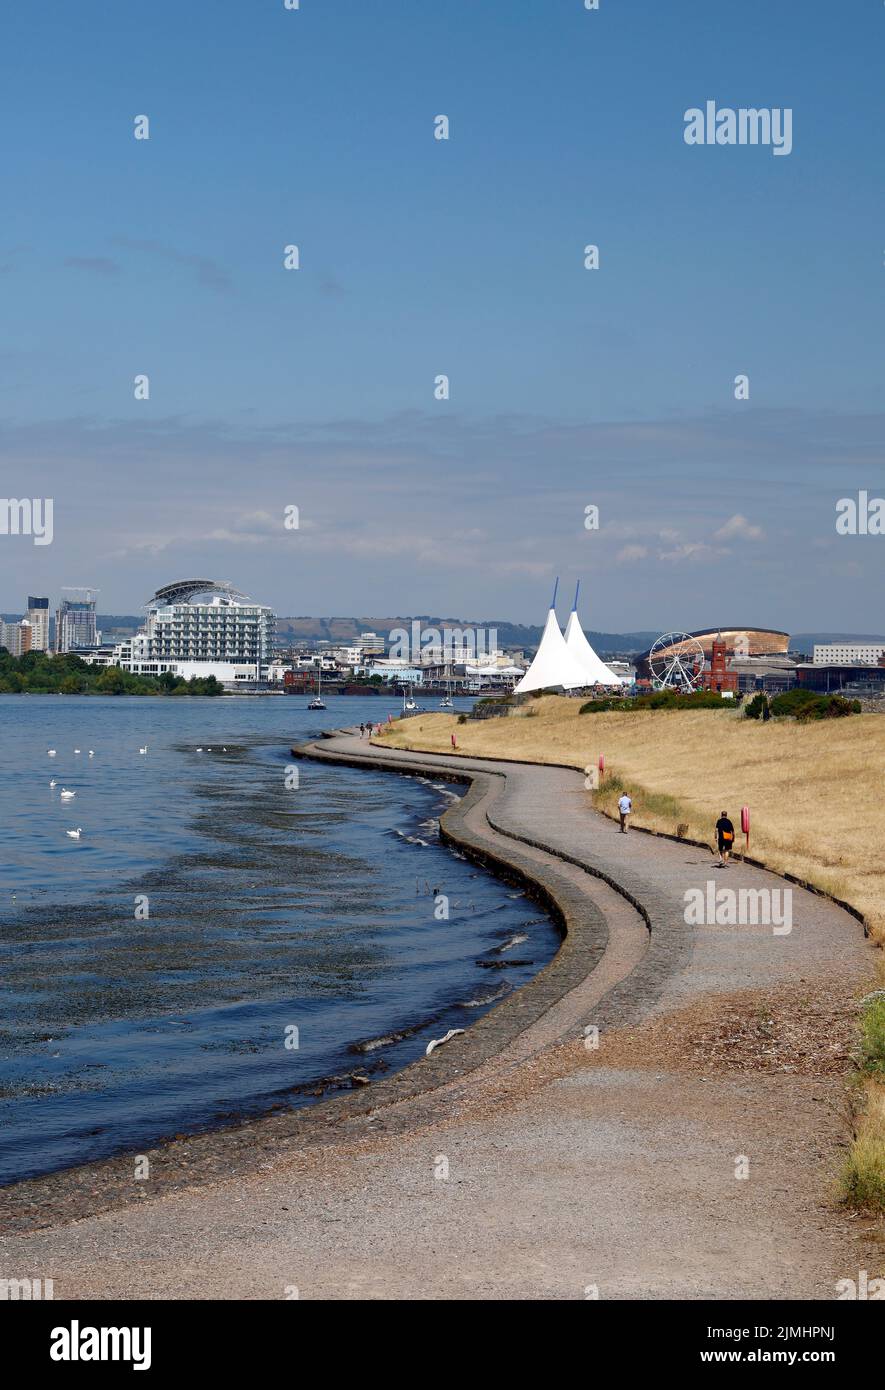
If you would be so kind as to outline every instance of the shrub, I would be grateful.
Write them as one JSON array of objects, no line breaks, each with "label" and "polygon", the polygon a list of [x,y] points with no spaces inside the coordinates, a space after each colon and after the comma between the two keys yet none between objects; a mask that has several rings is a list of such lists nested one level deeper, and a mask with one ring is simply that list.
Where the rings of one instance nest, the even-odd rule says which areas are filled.
[{"label": "shrub", "polygon": [[793,716],[800,720],[804,720],[842,717],[861,712],[861,706],[858,700],[849,701],[837,694],[823,694],[802,688],[796,688],[776,696],[770,705],[773,714],[784,716]]},{"label": "shrub", "polygon": [[747,704],[744,711],[746,717],[757,720],[763,717],[764,712],[768,706],[768,699],[764,692],[758,691]]},{"label": "shrub", "polygon": [[690,694],[683,694],[670,690],[660,690],[630,698],[606,697],[592,699],[581,706],[580,713],[625,712],[653,709],[684,710],[713,708],[718,709],[734,707],[733,701],[725,699],[717,692],[701,691]]},{"label": "shrub", "polygon": [[820,698],[817,693],[802,687],[796,687],[775,696],[771,703],[772,713],[776,715],[795,715],[815,704]]}]

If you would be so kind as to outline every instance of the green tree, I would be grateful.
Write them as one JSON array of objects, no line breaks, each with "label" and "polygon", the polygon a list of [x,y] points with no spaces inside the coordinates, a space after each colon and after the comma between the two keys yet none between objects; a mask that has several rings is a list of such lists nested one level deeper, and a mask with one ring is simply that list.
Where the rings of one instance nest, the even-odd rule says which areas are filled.
[{"label": "green tree", "polygon": [[112,695],[119,695],[125,692],[126,684],[123,671],[117,666],[108,666],[102,670],[95,683],[95,688],[98,693]]}]

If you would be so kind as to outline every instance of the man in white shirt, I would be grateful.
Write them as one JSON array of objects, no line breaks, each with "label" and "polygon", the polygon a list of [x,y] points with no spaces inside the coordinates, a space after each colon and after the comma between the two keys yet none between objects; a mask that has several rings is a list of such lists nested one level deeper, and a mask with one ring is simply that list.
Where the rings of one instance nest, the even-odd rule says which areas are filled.
[{"label": "man in white shirt", "polygon": [[631,798],[628,794],[624,793],[619,800],[620,829],[622,833],[627,833],[627,817],[632,811],[632,802]]}]

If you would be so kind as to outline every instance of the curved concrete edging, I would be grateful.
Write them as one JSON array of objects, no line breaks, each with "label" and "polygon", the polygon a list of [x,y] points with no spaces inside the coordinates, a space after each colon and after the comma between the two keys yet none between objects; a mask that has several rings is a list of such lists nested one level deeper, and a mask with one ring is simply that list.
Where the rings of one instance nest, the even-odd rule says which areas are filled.
[{"label": "curved concrete edging", "polygon": [[[492,1055],[483,1046],[480,1058],[460,1058],[458,1054],[469,1051],[469,1040],[487,1032],[497,1034],[492,1052],[497,1051],[579,983],[596,966],[607,945],[608,927],[600,909],[566,881],[520,853],[516,842],[521,838],[496,828],[488,812],[501,791],[506,776],[496,770],[455,769],[427,762],[385,762],[369,754],[331,752],[311,743],[292,748],[293,755],[316,761],[374,771],[393,772],[410,777],[431,775],[444,780],[469,784],[469,790],[440,817],[440,838],[497,874],[521,883],[559,922],[564,934],[559,951],[540,972],[470,1026],[466,1033],[448,1045],[444,1053],[435,1052],[405,1068],[400,1077],[437,1059],[458,1059],[462,1064],[459,1070],[471,1070]],[[488,824],[506,846],[477,834],[467,823],[471,812],[480,807]],[[567,858],[541,845],[525,840],[524,844],[556,859]]]},{"label": "curved concrete edging", "polygon": [[[466,794],[444,812],[442,834],[467,855],[522,885],[549,910],[564,929],[563,943],[551,961],[531,979],[484,1014],[446,1046],[416,1060],[394,1074],[303,1109],[265,1115],[223,1128],[180,1137],[138,1152],[150,1160],[150,1195],[155,1197],[253,1172],[272,1155],[365,1135],[378,1110],[387,1113],[404,1102],[417,1103],[390,1123],[401,1130],[434,1118],[421,1103],[421,1098],[465,1077],[495,1057],[587,978],[603,958],[608,944],[608,925],[601,910],[552,866],[543,867],[508,841],[506,850],[478,834],[466,823],[473,813],[494,802],[506,779],[498,772],[433,768],[432,776],[470,785]],[[0,1221],[4,1232],[30,1230],[132,1205],[147,1194],[146,1184],[132,1182],[132,1156],[122,1155],[0,1188]],[[343,757],[310,744],[292,751],[297,757],[387,771],[375,757]],[[395,769],[412,776],[429,772],[427,764]]]},{"label": "curved concrete edging", "polygon": [[[504,824],[492,808],[500,798],[490,798],[485,808],[485,819],[491,831],[507,844],[505,854],[489,854],[484,844],[474,848],[473,856],[494,864],[518,862],[517,844],[523,844],[565,864],[569,864],[607,884],[639,914],[650,934],[648,950],[625,978],[612,985],[594,1011],[594,1022],[608,1026],[633,1022],[653,1008],[661,998],[671,977],[689,964],[693,947],[693,930],[682,920],[674,920],[672,906],[650,881],[625,864],[614,875],[592,860],[569,853],[563,846]],[[410,776],[427,775],[453,781],[476,783],[479,779],[493,777],[506,786],[508,765],[545,770],[552,766],[525,760],[497,760],[497,766],[481,766],[494,760],[473,757],[460,767],[458,757],[415,750],[385,749],[375,743],[374,752],[330,751],[312,743],[293,748],[292,755],[378,771],[390,771]],[[462,820],[452,817],[460,805],[466,813],[471,804],[470,793],[446,812],[440,823],[441,833],[463,849],[471,847],[463,838]],[[568,933],[557,957],[534,980],[521,987],[519,995],[529,991],[563,955],[570,956]],[[333,740],[353,730],[325,732],[323,739]],[[580,769],[557,763],[558,769],[580,777]],[[511,1001],[505,1001],[492,1011],[495,1015]],[[562,887],[566,897],[574,889]]]}]

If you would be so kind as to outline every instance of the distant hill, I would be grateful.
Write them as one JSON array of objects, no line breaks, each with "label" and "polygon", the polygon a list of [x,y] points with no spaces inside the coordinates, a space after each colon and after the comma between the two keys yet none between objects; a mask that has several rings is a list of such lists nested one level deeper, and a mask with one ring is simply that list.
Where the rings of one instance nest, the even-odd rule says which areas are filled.
[{"label": "distant hill", "polygon": [[[501,647],[521,649],[531,653],[540,641],[542,627],[518,624],[501,619],[474,619],[428,615],[389,616],[384,617],[309,616],[280,616],[277,621],[277,636],[284,644],[324,640],[347,645],[365,631],[373,631],[385,639],[393,628],[410,628],[413,621],[421,622],[421,627],[496,629]],[[591,630],[586,634],[590,643],[601,656],[627,655],[645,651],[660,634],[657,630],[616,633]],[[826,631],[792,634],[790,640],[790,649],[811,652],[815,643],[850,642],[885,643],[885,635]],[[98,614],[98,626],[106,638],[134,633],[144,623],[144,615]],[[19,613],[3,613],[0,617],[7,622],[18,622],[23,615]]]},{"label": "distant hill", "polygon": [[[531,651],[540,643],[542,627],[518,624],[502,619],[473,619],[432,615],[410,615],[391,617],[280,617],[277,621],[277,635],[291,642],[322,640],[343,643],[351,642],[363,632],[372,631],[385,639],[393,628],[410,628],[413,621],[420,622],[423,628],[457,628],[496,629],[500,646]],[[599,653],[626,653],[643,651],[659,635],[657,631],[622,633],[605,633],[590,631],[587,638]]]},{"label": "distant hill", "polygon": [[859,634],[848,634],[841,632],[821,632],[817,633],[799,633],[791,635],[790,646],[792,650],[809,650],[814,644],[837,643],[885,643],[885,638],[881,635]]}]

